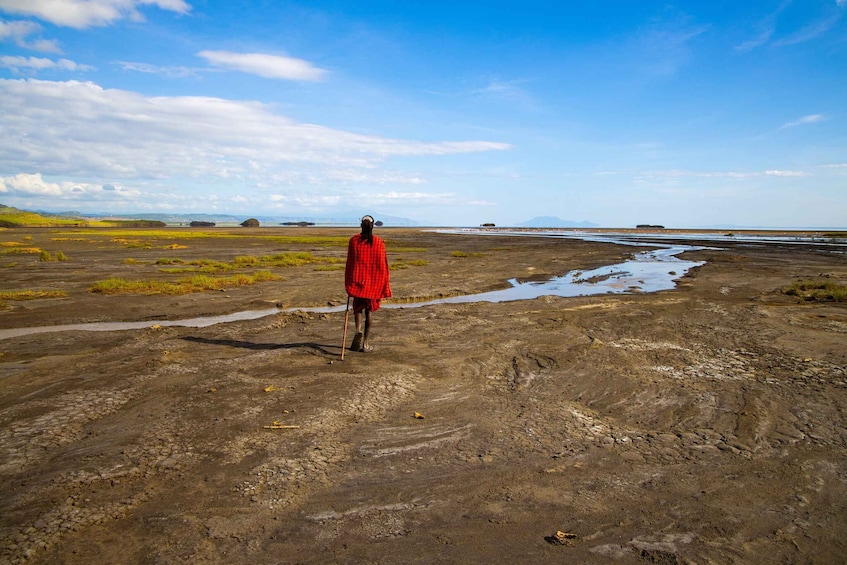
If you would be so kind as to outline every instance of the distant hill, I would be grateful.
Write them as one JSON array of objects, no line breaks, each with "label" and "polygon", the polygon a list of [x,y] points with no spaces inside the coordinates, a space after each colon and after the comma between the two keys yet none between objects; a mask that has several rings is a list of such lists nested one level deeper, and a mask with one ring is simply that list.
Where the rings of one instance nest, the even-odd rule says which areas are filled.
[{"label": "distant hill", "polygon": [[[294,224],[303,222],[319,225],[358,225],[361,217],[368,212],[359,213],[354,211],[348,215],[332,217],[306,216],[260,216],[249,214],[240,215],[226,214],[155,213],[124,215],[100,214],[88,214],[84,217],[96,218],[157,220],[169,224],[183,224],[187,225],[191,222],[212,222],[219,226],[224,225],[239,225],[249,218],[258,220],[261,226],[278,226],[282,224]],[[381,220],[385,226],[415,226],[419,223],[407,218],[371,213],[377,220]]]},{"label": "distant hill", "polygon": [[41,227],[64,226],[87,226],[88,222],[77,217],[69,217],[57,215],[39,213],[15,208],[0,204],[0,227]]},{"label": "distant hill", "polygon": [[557,217],[549,216],[539,216],[531,219],[525,222],[515,225],[518,227],[549,228],[590,228],[599,227],[599,225],[591,222],[586,221],[576,222],[568,220],[564,220]]}]

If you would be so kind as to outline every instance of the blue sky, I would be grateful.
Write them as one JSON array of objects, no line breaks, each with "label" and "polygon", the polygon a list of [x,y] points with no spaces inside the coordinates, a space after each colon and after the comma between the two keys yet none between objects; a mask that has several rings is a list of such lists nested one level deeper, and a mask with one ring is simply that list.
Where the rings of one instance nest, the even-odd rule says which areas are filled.
[{"label": "blue sky", "polygon": [[227,0],[0,0],[0,203],[29,209],[122,213],[228,213],[250,216],[355,218],[362,211],[410,218],[426,225],[518,224],[539,215],[616,227],[648,223],[677,227],[723,225],[788,227],[847,226],[847,0],[713,0],[700,2],[606,1],[443,2]]}]

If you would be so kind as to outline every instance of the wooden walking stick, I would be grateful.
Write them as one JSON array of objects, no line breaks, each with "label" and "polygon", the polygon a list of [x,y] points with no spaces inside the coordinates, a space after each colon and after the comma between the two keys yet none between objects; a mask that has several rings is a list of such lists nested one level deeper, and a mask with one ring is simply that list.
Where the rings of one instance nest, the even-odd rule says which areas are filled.
[{"label": "wooden walking stick", "polygon": [[345,318],[343,334],[342,342],[341,355],[341,360],[344,360],[344,356],[346,345],[346,339],[349,316],[350,300],[350,296],[348,295],[346,311],[345,312]]}]

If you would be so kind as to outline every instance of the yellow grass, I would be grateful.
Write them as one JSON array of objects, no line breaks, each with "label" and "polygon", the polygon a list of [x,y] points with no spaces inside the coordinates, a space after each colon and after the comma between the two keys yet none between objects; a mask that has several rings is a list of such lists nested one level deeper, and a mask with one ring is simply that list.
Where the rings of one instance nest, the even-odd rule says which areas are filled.
[{"label": "yellow grass", "polygon": [[21,301],[50,298],[63,298],[67,297],[67,293],[64,291],[53,290],[49,291],[38,291],[27,290],[23,291],[0,291],[0,306],[4,306],[7,300]]},{"label": "yellow grass", "polygon": [[109,295],[124,294],[141,294],[150,295],[159,294],[178,295],[250,285],[260,282],[275,280],[281,278],[268,271],[259,271],[252,275],[238,274],[225,277],[211,277],[207,275],[197,275],[181,279],[176,282],[171,282],[155,280],[139,281],[129,281],[125,279],[115,277],[96,282],[89,290],[89,292]]},{"label": "yellow grass", "polygon": [[5,249],[1,252],[4,254],[38,254],[42,253],[42,249],[35,247],[15,247],[13,248]]},{"label": "yellow grass", "polygon": [[807,301],[830,301],[841,302],[847,299],[847,285],[843,285],[839,284],[835,281],[826,279],[809,279],[795,281],[791,286],[783,289],[784,294],[799,297]]}]

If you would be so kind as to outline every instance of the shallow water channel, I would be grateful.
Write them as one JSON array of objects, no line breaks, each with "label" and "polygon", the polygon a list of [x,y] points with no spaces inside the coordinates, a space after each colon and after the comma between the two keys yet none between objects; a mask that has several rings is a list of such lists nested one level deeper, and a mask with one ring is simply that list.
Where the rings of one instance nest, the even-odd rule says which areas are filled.
[{"label": "shallow water channel", "polygon": [[[520,282],[516,279],[509,280],[510,288],[478,294],[449,297],[412,303],[384,304],[383,308],[412,308],[442,304],[528,300],[544,296],[570,297],[609,294],[656,292],[674,288],[677,280],[690,269],[703,263],[679,259],[675,256],[685,251],[704,249],[704,247],[674,244],[670,245],[651,244],[620,240],[602,239],[623,245],[661,247],[653,250],[637,253],[625,262],[584,271],[575,271],[541,282]],[[5,329],[0,329],[0,340],[33,334],[66,331],[114,331],[140,329],[162,326],[203,327],[222,323],[256,319],[285,312],[299,311],[321,313],[344,311],[345,305],[335,306],[253,310],[221,315],[175,320],[156,320],[133,322],[101,322]],[[526,233],[513,233],[517,237],[561,237],[557,234]]]}]

